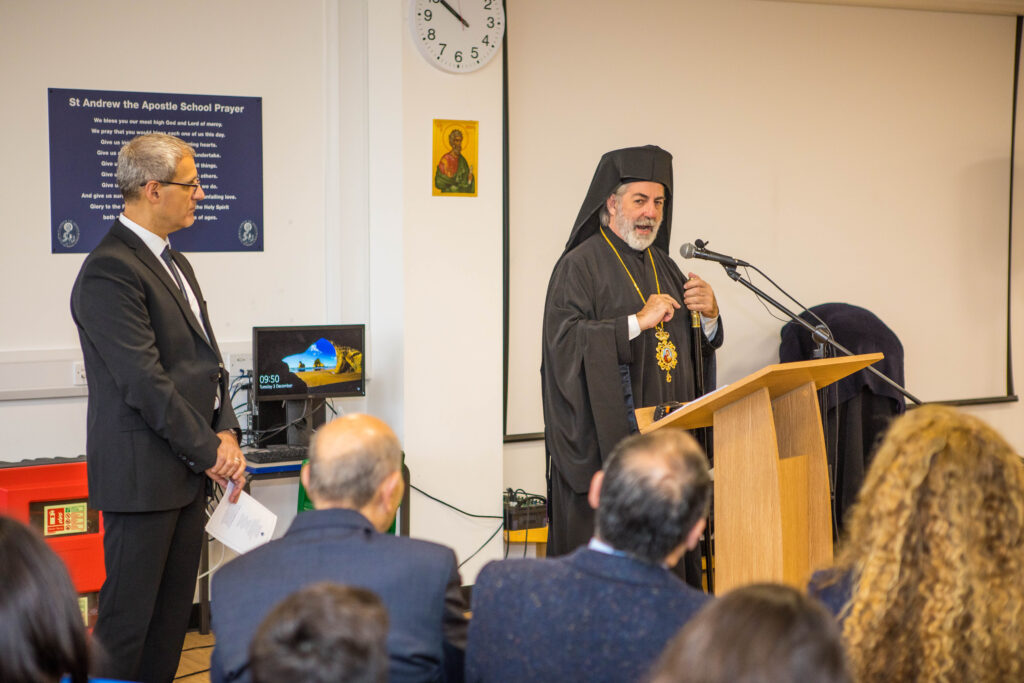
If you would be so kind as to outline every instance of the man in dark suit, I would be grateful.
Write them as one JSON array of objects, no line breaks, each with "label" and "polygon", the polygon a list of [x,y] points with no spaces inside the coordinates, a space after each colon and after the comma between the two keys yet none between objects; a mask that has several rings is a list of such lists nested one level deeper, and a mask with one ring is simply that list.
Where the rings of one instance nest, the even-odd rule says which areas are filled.
[{"label": "man in dark suit", "polygon": [[226,379],[204,300],[192,268],[182,254],[171,250],[167,236],[194,223],[196,203],[204,198],[191,147],[179,139],[160,133],[136,137],[120,149],[116,177],[125,201],[124,211],[101,242],[85,260],[72,290],[71,311],[79,333],[88,382],[87,465],[90,504],[103,512],[106,579],[101,590],[95,635],[108,654],[108,677],[149,682],[173,681],[192,605],[203,534],[207,482],[244,484],[245,461],[238,446],[238,423],[228,401]]},{"label": "man in dark suit", "polygon": [[617,444],[604,469],[593,476],[588,500],[596,512],[596,532],[589,545],[563,557],[537,560],[509,560],[490,563],[480,572],[473,590],[473,610],[465,671],[469,681],[610,681],[638,681],[654,665],[661,651],[678,629],[710,598],[685,584],[669,570],[700,539],[712,489],[704,454],[692,437],[682,431],[665,429],[648,435],[632,435]]},{"label": "man in dark suit", "polygon": [[388,609],[390,623],[387,644],[391,682],[461,681],[466,635],[465,607],[454,552],[442,545],[384,534],[393,521],[405,488],[401,475],[401,449],[396,436],[386,424],[374,417],[353,414],[338,418],[318,430],[311,444],[309,463],[300,474],[315,509],[298,515],[284,536],[233,560],[215,573],[212,586],[212,626],[217,638],[210,669],[211,681],[249,681],[248,648],[258,626],[273,606],[294,591],[315,582],[330,581],[375,591]]}]

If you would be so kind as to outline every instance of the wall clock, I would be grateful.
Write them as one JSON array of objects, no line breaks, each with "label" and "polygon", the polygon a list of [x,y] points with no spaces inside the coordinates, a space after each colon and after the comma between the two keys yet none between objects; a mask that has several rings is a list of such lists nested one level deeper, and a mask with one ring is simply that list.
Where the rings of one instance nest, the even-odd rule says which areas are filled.
[{"label": "wall clock", "polygon": [[505,16],[501,0],[410,0],[410,24],[413,40],[424,59],[435,67],[450,73],[466,73],[474,71],[486,65],[497,52],[502,42],[505,30]]}]

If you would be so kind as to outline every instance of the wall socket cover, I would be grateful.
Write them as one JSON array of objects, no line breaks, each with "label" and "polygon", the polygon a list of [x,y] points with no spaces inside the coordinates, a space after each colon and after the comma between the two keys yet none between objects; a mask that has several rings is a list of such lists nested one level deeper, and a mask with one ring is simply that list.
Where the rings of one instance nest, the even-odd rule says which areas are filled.
[{"label": "wall socket cover", "polygon": [[226,360],[227,369],[230,376],[237,376],[243,372],[252,370],[252,354],[247,352],[228,353]]}]

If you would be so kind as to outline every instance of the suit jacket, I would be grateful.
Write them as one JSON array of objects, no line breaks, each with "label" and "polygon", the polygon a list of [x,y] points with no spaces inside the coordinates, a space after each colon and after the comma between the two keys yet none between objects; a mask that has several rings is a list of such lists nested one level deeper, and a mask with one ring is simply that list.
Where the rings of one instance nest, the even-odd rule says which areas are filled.
[{"label": "suit jacket", "polygon": [[[200,287],[189,263],[178,251],[171,254],[197,297],[204,321],[197,321],[186,299],[163,265],[138,236],[118,221],[84,262],[72,290],[71,313],[78,328],[87,374],[88,391],[87,434],[88,487],[92,506],[111,512],[136,512],[174,509],[194,500],[206,478],[203,472],[215,463],[220,431],[239,427],[226,395],[227,381]],[[214,401],[220,391],[221,407],[215,416]]]},{"label": "suit jacket", "polygon": [[301,512],[283,537],[265,544],[231,561],[215,573],[212,584],[212,626],[217,638],[209,672],[213,683],[229,680],[249,681],[248,647],[261,621],[278,602],[297,590],[322,580],[370,589],[380,597],[388,611],[390,623],[387,645],[389,658],[389,677],[391,682],[444,681],[444,670],[449,668],[449,679],[461,680],[466,634],[465,606],[453,550],[434,543],[378,533],[363,515],[350,509],[327,509]]},{"label": "suit jacket", "polygon": [[807,589],[809,595],[818,599],[834,617],[839,618],[843,610],[853,597],[853,576],[851,572],[847,572],[840,574],[838,569],[833,568],[818,571],[813,574],[808,584]]},{"label": "suit jacket", "polygon": [[667,642],[710,597],[686,585],[666,568],[630,558],[581,548],[569,555],[551,559],[508,560],[489,563],[480,573],[473,588],[471,624],[466,659],[467,681],[560,681],[639,681],[656,661]]}]

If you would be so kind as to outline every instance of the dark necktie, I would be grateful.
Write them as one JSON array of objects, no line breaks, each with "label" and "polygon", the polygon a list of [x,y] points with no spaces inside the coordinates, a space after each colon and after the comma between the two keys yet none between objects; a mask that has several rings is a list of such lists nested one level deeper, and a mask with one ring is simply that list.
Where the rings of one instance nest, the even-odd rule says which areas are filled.
[{"label": "dark necktie", "polygon": [[176,283],[184,296],[188,300],[187,292],[173,260],[168,245],[161,253],[161,257],[167,265]]}]

